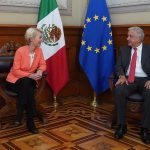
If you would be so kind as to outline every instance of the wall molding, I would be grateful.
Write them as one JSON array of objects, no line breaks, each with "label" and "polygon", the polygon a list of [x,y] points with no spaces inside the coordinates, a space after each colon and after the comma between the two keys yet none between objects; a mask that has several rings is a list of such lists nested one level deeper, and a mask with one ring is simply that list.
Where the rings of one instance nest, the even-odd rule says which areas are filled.
[{"label": "wall molding", "polygon": [[148,0],[120,0],[122,1],[118,0],[107,0],[107,3],[110,10],[110,13],[128,13],[143,12],[150,11],[150,1]]},{"label": "wall molding", "polygon": [[[13,0],[14,1],[10,0],[0,0],[0,12],[4,12],[19,13],[38,13],[40,2],[40,0]],[[62,15],[71,15],[72,13],[72,0],[55,0],[57,1],[61,16]]]},{"label": "wall molding", "polygon": [[122,1],[118,0],[113,1],[115,0],[107,0],[108,6],[112,8],[113,7],[119,7],[130,6],[141,5],[150,4],[150,1],[148,0],[120,0]]},{"label": "wall molding", "polygon": [[149,12],[150,10],[150,4],[147,5],[133,6],[117,7],[110,7],[109,9],[111,14],[116,14],[129,13],[144,12]]}]

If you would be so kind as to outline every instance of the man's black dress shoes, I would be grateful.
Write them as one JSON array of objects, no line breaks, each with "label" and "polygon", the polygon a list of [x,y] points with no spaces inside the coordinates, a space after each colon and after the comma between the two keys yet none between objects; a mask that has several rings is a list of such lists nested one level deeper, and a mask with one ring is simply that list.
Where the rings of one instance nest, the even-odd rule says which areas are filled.
[{"label": "man's black dress shoes", "polygon": [[150,144],[150,137],[148,128],[141,128],[141,134],[140,132],[141,140],[146,144]]},{"label": "man's black dress shoes", "polygon": [[125,125],[119,125],[114,135],[114,136],[116,139],[120,139],[124,137],[124,136],[127,132],[127,126]]}]

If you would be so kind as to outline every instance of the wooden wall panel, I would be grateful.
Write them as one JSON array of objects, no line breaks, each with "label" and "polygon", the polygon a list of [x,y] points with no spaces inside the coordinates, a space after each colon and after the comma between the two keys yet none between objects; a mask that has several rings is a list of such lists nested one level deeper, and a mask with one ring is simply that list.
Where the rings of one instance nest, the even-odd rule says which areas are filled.
[{"label": "wooden wall panel", "polygon": [[0,25],[0,46],[1,46],[5,43],[11,40],[13,40],[17,42],[19,42],[23,44],[24,44],[25,40],[24,42],[24,37],[25,31],[28,27],[29,26],[24,26],[18,25],[20,26],[14,25]]},{"label": "wooden wall panel", "polygon": [[[82,33],[82,27],[65,26],[64,29],[66,43],[67,55],[69,70],[70,76],[70,80],[68,83],[61,91],[58,95],[58,97],[77,96],[79,95],[87,97],[91,97],[93,96],[93,92],[88,80],[80,67],[78,59],[79,54],[81,37]],[[25,44],[24,37],[25,30],[29,27],[31,26],[29,25],[0,25],[0,47],[1,47],[7,42],[11,40]],[[128,27],[133,26],[134,25],[122,25],[120,26],[113,26],[113,36],[115,48],[115,52],[117,53],[121,45],[124,45],[128,42],[126,42]],[[145,33],[145,38],[144,42],[146,43],[150,43],[150,25],[138,25],[140,26],[144,29]],[[46,90],[44,98],[49,96],[49,99],[52,95],[52,91],[46,85]],[[105,93],[100,96],[101,97],[106,97],[110,94]]]}]

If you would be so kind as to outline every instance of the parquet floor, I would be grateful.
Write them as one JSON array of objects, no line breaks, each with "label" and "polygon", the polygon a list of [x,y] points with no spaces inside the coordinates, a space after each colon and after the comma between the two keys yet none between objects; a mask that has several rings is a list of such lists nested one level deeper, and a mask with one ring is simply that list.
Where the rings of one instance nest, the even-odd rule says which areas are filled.
[{"label": "parquet floor", "polygon": [[150,145],[146,145],[141,142],[139,135],[139,128],[133,124],[129,125],[128,132],[126,136],[121,140],[115,140],[113,136],[115,126],[113,129],[108,129],[105,125],[112,109],[112,105],[103,102],[95,109],[90,105],[90,101],[86,99],[77,97],[78,98],[69,98],[65,99],[62,105],[54,109],[54,107],[43,104],[47,113],[48,119],[48,124],[43,124],[36,118],[36,125],[41,133],[33,135],[26,130],[25,123],[19,127],[13,127],[12,123],[14,118],[14,117],[7,118],[3,123],[3,128],[0,132],[0,150],[150,150]]}]

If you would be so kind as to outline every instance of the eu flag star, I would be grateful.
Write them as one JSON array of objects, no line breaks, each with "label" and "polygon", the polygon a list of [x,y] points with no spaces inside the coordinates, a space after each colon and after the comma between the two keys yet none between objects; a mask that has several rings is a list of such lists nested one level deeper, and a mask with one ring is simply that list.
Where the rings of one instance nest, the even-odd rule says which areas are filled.
[{"label": "eu flag star", "polygon": [[109,21],[108,25],[110,29],[111,26],[111,23]]},{"label": "eu flag star", "polygon": [[81,44],[83,45],[81,46],[85,45],[86,41],[82,40]]},{"label": "eu flag star", "polygon": [[95,51],[97,53],[101,52],[100,51],[100,49],[96,48]]},{"label": "eu flag star", "polygon": [[112,32],[108,33],[111,35],[109,36],[112,36]]},{"label": "eu flag star", "polygon": [[110,45],[112,44],[112,40],[109,39],[108,42],[109,46]]},{"label": "eu flag star", "polygon": [[103,16],[101,19],[104,21],[102,22],[107,21],[107,17]]},{"label": "eu flag star", "polygon": [[84,24],[84,28],[86,28],[86,24]]},{"label": "eu flag star", "polygon": [[87,23],[91,22],[91,18],[88,18],[86,19]]},{"label": "eu flag star", "polygon": [[93,17],[96,22],[99,18],[100,17],[95,14],[95,16]]},{"label": "eu flag star", "polygon": [[103,50],[107,50],[107,46],[105,44],[102,48]]},{"label": "eu flag star", "polygon": [[91,51],[92,49],[91,45],[90,47],[89,45],[87,48],[88,51]]}]

